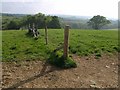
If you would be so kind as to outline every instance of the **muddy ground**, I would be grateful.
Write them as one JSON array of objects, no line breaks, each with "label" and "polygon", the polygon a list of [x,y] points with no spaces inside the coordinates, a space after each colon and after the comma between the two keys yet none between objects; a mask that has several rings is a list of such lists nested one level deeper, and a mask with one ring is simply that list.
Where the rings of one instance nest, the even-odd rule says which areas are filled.
[{"label": "muddy ground", "polygon": [[77,68],[65,69],[61,69],[54,66],[50,65],[44,61],[38,60],[32,61],[26,60],[28,61],[22,61],[18,63],[14,62],[3,62],[2,65],[2,88],[117,88],[118,86],[118,54],[103,54],[101,58],[97,59],[96,60],[94,55],[84,57],[80,57],[76,55],[72,55],[72,58],[76,61],[77,65]]}]

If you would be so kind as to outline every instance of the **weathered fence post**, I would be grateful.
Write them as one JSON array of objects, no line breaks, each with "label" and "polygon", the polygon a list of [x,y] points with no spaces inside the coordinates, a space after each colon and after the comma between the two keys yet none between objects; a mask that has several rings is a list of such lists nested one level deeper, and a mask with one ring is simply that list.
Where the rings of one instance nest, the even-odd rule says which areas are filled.
[{"label": "weathered fence post", "polygon": [[47,25],[45,25],[45,34],[46,46],[48,44],[48,40],[47,33]]},{"label": "weathered fence post", "polygon": [[64,35],[64,53],[63,54],[65,60],[68,56],[68,45],[69,33],[69,25],[67,25],[65,26]]}]

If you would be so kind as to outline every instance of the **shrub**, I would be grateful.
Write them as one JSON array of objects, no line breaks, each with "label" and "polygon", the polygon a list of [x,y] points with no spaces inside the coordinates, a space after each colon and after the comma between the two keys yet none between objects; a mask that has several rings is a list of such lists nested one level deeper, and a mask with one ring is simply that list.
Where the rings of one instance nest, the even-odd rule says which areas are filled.
[{"label": "shrub", "polygon": [[58,53],[53,53],[51,54],[49,59],[48,60],[49,63],[58,67],[65,68],[73,68],[77,67],[77,64],[72,60],[73,59],[69,57],[66,59],[65,60],[61,52],[56,52]]}]

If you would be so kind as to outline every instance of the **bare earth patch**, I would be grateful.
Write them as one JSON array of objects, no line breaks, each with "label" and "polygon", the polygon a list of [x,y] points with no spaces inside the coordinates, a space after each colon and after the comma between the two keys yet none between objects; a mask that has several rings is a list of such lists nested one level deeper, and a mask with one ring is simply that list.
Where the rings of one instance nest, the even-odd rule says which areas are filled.
[{"label": "bare earth patch", "polygon": [[2,80],[2,88],[118,88],[118,55],[116,54],[112,55],[114,54],[109,55],[107,54],[103,54],[101,58],[97,59],[95,59],[94,55],[85,57],[79,57],[76,55],[72,55],[72,58],[76,61],[77,65],[77,68],[67,69],[61,69],[50,65],[45,62],[39,60],[33,61],[24,61],[17,63],[14,62],[10,63],[3,62],[2,67],[3,71]]}]

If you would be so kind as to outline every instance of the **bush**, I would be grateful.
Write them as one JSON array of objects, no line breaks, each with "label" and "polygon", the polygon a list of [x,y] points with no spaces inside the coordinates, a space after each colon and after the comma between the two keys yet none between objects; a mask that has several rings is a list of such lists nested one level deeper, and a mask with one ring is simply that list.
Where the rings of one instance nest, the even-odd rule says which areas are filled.
[{"label": "bush", "polygon": [[58,52],[59,53],[53,53],[51,54],[49,59],[48,60],[49,63],[58,67],[65,68],[76,68],[77,66],[77,64],[72,60],[73,59],[69,57],[66,59],[65,60],[62,54],[63,53]]}]

